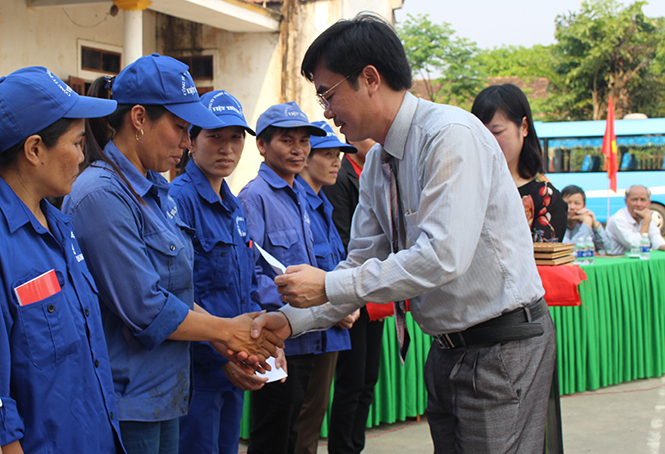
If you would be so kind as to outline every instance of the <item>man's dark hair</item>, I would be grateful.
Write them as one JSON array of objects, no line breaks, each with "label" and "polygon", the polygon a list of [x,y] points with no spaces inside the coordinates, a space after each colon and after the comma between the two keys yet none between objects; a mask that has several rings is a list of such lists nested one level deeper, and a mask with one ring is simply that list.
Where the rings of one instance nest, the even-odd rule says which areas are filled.
[{"label": "man's dark hair", "polygon": [[272,126],[267,126],[264,130],[259,133],[256,138],[262,140],[267,144],[271,143],[273,137],[277,134],[281,134],[282,130],[287,128],[281,128],[270,125]]},{"label": "man's dark hair", "polygon": [[348,80],[352,87],[357,88],[357,81],[361,70],[367,65],[371,65],[375,67],[392,90],[399,91],[411,88],[412,84],[411,69],[402,44],[391,25],[379,17],[369,14],[360,14],[353,19],[338,21],[317,37],[307,50],[301,66],[301,74],[311,82],[314,78],[314,72],[321,61],[329,71],[346,76],[351,75]]},{"label": "man's dark hair", "polygon": [[506,117],[520,128],[525,117],[527,121],[528,133],[524,140],[518,163],[518,174],[525,179],[530,179],[541,173],[545,173],[541,146],[534,127],[530,106],[527,98],[520,88],[512,84],[491,85],[482,91],[475,97],[471,112],[485,124],[489,124],[498,110],[502,111]]},{"label": "man's dark hair", "polygon": [[580,187],[576,185],[568,185],[561,190],[561,196],[564,197],[570,196],[576,194],[581,194],[584,202],[586,205],[586,198],[584,190]]}]

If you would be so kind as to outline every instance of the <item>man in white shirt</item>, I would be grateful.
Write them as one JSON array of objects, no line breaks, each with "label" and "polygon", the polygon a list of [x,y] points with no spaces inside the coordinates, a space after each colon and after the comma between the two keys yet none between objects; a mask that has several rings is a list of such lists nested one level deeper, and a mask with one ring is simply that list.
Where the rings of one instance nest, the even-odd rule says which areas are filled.
[{"label": "man in white shirt", "polygon": [[665,250],[665,240],[652,218],[652,210],[650,210],[650,190],[642,185],[633,185],[625,191],[625,200],[626,206],[609,218],[606,230],[613,242],[614,246],[612,253],[617,255],[629,252],[633,244],[639,244],[643,233],[648,234],[652,250]]},{"label": "man in white shirt", "polygon": [[[326,327],[370,301],[381,303],[410,299],[411,314],[424,332],[435,337],[425,368],[428,397],[427,415],[436,452],[532,453],[543,452],[545,418],[555,358],[555,335],[533,256],[533,245],[521,202],[498,143],[480,121],[461,109],[429,102],[410,95],[411,71],[401,43],[391,26],[372,15],[361,15],[352,20],[337,22],[315,40],[304,57],[301,74],[314,83],[325,117],[332,119],[350,141],[372,138],[379,143],[368,154],[360,182],[359,202],[353,220],[347,260],[330,273],[304,265],[288,267],[287,273],[274,279],[285,302],[308,310],[286,306],[257,320],[254,336],[262,325],[289,335]],[[383,159],[393,161],[399,196],[398,253],[392,251],[390,180],[384,173]]]}]

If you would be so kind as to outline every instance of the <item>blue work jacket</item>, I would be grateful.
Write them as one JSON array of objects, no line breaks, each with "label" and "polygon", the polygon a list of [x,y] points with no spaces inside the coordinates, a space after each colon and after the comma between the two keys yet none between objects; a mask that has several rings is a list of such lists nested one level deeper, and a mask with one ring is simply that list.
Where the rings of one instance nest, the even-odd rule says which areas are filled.
[{"label": "blue work jacket", "polygon": [[[69,452],[110,453],[123,452],[120,442],[118,419],[106,343],[104,337],[96,286],[90,274],[68,217],[44,200],[40,203],[50,229],[44,227],[4,180],[0,179],[0,278],[2,282],[0,311],[0,446],[19,440],[25,453],[64,453]],[[21,306],[14,288],[54,269],[60,289],[43,299]]]},{"label": "blue work jacket", "polygon": [[[317,267],[325,271],[332,271],[337,265],[346,256],[344,246],[332,219],[333,207],[323,192],[316,193],[303,178],[298,175],[295,179],[306,189],[307,204],[317,263]],[[348,330],[336,327],[324,331],[326,337],[324,351],[329,352],[345,350],[352,348]]]},{"label": "blue work jacket", "polygon": [[[305,188],[295,180],[292,187],[264,163],[262,163],[257,177],[248,183],[241,191],[238,196],[246,213],[249,232],[252,240],[286,266],[301,264],[317,265],[307,205]],[[276,274],[268,263],[255,251],[254,255],[260,305],[269,312],[277,310],[284,305],[273,281]],[[320,332],[312,332],[285,341],[285,352],[286,356],[325,352],[325,336]]]},{"label": "blue work jacket", "polygon": [[[221,198],[216,194],[204,174],[192,160],[188,162],[185,173],[173,181],[169,193],[177,203],[181,219],[194,230],[193,244],[195,253],[194,264],[194,300],[208,312],[217,316],[231,318],[244,313],[259,311],[256,276],[254,268],[254,259],[250,245],[244,212],[237,198],[232,193],[224,180],[220,192]],[[193,368],[195,389],[213,391],[233,386],[220,368],[229,361],[206,342],[193,342]]]},{"label": "blue work jacket", "polygon": [[119,168],[144,203],[137,199],[115,171],[105,163],[98,161],[84,171],[75,182],[72,192],[64,201],[63,210],[72,215],[80,244],[99,289],[105,333],[108,346],[120,419],[138,421],[162,421],[185,415],[188,409],[190,394],[190,342],[167,340],[193,308],[193,250],[188,228],[179,218],[176,203],[168,194],[169,184],[161,175],[149,170],[145,178],[110,141],[103,151]]}]

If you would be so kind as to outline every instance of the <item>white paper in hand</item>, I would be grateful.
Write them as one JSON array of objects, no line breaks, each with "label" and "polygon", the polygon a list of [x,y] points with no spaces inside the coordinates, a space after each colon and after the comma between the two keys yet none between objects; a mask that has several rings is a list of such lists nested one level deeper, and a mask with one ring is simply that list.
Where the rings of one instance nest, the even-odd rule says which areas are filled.
[{"label": "white paper in hand", "polygon": [[254,243],[253,244],[268,263],[270,265],[277,275],[283,275],[286,271],[286,267],[278,260],[258,245],[258,244]]},{"label": "white paper in hand", "polygon": [[272,370],[266,371],[265,375],[255,371],[256,376],[263,377],[269,378],[267,383],[280,380],[288,376],[286,372],[281,368],[276,368],[275,363],[275,357],[269,357],[266,361],[270,366]]}]

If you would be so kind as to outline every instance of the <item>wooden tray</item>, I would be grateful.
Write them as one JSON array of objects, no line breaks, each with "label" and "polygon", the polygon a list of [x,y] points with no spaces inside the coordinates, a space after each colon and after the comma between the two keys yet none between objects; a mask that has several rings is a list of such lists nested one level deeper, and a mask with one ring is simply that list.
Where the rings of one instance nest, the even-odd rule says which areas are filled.
[{"label": "wooden tray", "polygon": [[572,252],[574,249],[574,244],[568,243],[551,243],[545,242],[543,243],[533,243],[535,253],[546,252],[551,252],[549,253],[564,251],[568,251]]},{"label": "wooden tray", "polygon": [[573,262],[575,258],[574,255],[566,255],[566,256],[553,259],[536,259],[536,265],[545,265],[552,266],[568,264]]},{"label": "wooden tray", "polygon": [[564,251],[554,252],[535,252],[534,255],[536,259],[554,259],[572,254],[574,252],[571,250],[562,250]]}]

